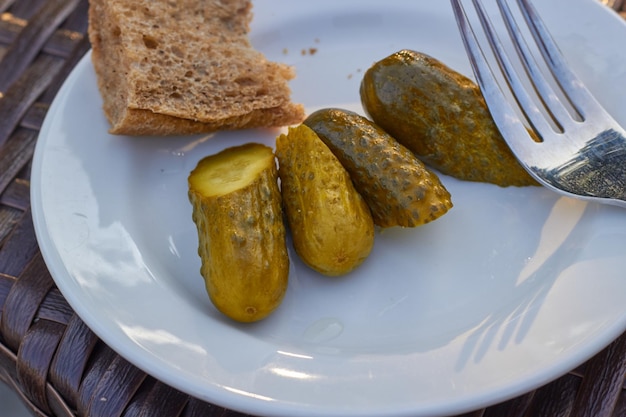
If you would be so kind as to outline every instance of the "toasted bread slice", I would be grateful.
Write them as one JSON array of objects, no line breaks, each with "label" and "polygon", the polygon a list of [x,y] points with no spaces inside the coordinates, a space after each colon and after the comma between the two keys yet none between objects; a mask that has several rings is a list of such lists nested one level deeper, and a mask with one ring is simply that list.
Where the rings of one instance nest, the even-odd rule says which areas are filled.
[{"label": "toasted bread slice", "polygon": [[114,134],[139,135],[175,135],[208,132],[230,129],[282,126],[299,123],[304,117],[304,108],[291,102],[288,81],[294,77],[294,69],[283,64],[268,61],[263,54],[253,48],[248,38],[249,24],[252,17],[250,0],[176,0],[90,0],[89,23],[89,35],[92,46],[92,59],[103,101],[103,109],[111,125],[110,132]]}]

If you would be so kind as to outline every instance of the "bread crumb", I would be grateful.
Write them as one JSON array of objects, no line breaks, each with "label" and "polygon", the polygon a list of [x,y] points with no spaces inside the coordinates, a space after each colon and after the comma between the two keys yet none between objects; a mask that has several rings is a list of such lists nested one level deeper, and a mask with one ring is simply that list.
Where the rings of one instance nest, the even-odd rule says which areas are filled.
[{"label": "bread crumb", "polygon": [[310,47],[307,49],[305,48],[301,50],[301,54],[302,56],[311,55],[311,56],[316,54],[318,50],[318,49],[314,47]]},{"label": "bread crumb", "polygon": [[[353,73],[349,73],[347,78],[349,79],[349,80],[353,78]],[[357,74],[362,72],[361,68],[357,68],[356,71]]]}]

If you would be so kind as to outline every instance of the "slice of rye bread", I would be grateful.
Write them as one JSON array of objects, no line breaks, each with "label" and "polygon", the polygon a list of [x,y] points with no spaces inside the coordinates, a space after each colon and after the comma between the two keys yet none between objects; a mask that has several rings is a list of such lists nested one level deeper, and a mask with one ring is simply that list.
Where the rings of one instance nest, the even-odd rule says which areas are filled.
[{"label": "slice of rye bread", "polygon": [[290,101],[291,92],[287,82],[295,76],[292,68],[284,64],[268,61],[263,54],[253,48],[248,38],[249,26],[252,17],[251,0],[90,0],[89,21],[89,37],[92,44],[92,61],[96,72],[105,114],[111,124],[110,133],[129,135],[178,135],[257,127],[274,127],[300,123],[304,117],[303,107]]}]

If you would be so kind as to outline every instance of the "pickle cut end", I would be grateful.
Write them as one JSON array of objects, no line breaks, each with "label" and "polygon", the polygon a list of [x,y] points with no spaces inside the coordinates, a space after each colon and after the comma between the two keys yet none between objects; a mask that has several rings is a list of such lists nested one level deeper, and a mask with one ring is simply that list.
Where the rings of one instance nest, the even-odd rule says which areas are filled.
[{"label": "pickle cut end", "polygon": [[253,182],[261,171],[267,168],[269,164],[274,163],[274,157],[272,149],[265,145],[253,143],[228,148],[216,154],[203,158],[189,176],[189,185],[192,190],[206,197],[225,195],[237,190],[244,188]]}]

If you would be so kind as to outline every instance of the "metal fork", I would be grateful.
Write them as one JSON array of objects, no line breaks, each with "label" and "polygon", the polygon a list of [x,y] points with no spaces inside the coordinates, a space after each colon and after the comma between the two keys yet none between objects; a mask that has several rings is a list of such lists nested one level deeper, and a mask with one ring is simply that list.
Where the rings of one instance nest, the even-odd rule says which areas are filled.
[{"label": "metal fork", "polygon": [[[546,187],[565,195],[626,207],[626,132],[597,101],[569,67],[536,10],[528,0],[516,0],[540,53],[555,79],[551,82],[543,73],[520,29],[508,4],[503,0],[496,0],[515,52],[509,56],[479,0],[471,0],[497,64],[491,68],[460,0],[451,0],[456,19],[478,83],[496,125],[519,161],[533,177]],[[511,58],[518,56],[524,71],[516,71]],[[514,96],[518,109],[513,106],[505,93],[506,89]],[[498,82],[494,67],[501,73],[506,82]],[[532,85],[532,89],[525,87],[524,80]],[[536,134],[535,138],[529,133],[530,129]],[[564,105],[567,99],[572,106]]]}]

